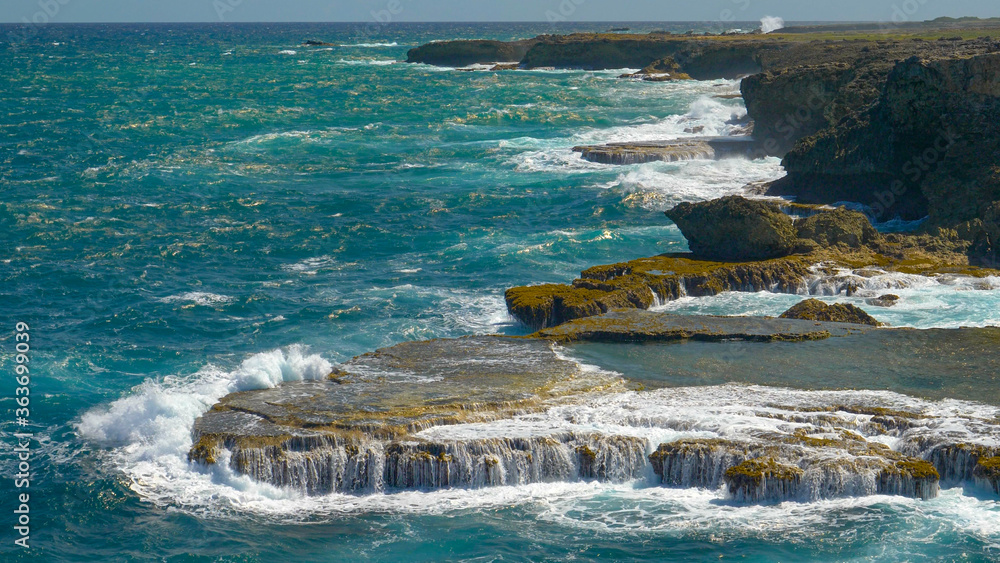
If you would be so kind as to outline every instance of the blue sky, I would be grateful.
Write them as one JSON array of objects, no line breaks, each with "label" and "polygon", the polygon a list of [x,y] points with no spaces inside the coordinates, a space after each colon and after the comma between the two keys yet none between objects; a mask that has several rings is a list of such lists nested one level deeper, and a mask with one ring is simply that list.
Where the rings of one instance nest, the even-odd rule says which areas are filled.
[{"label": "blue sky", "polygon": [[778,16],[788,20],[849,20],[888,21],[902,13],[911,22],[943,16],[1000,16],[1000,2],[993,0],[702,0],[526,0],[0,0],[0,22],[20,22],[33,19],[60,22],[139,22],[220,21],[220,17],[226,21],[343,21],[366,22],[388,17],[391,21],[546,21],[551,14],[566,14],[566,21],[625,21],[718,20],[723,19],[756,20],[766,15]]}]

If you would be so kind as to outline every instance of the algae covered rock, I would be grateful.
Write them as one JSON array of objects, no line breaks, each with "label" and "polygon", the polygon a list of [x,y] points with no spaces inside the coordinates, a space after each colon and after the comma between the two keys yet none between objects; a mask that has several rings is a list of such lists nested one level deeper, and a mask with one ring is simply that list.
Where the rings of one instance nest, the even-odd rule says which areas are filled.
[{"label": "algae covered rock", "polygon": [[1000,494],[1000,457],[983,457],[979,459],[973,471],[973,476],[977,485],[990,490],[996,493]]},{"label": "algae covered rock", "polygon": [[781,501],[797,497],[804,472],[798,467],[781,463],[772,458],[759,458],[749,460],[728,469],[724,478],[730,493],[736,500],[750,502],[773,501]]},{"label": "algae covered rock", "polygon": [[840,244],[852,248],[856,248],[878,244],[883,240],[881,235],[871,224],[868,218],[864,214],[841,207],[834,210],[821,213],[796,222],[796,227],[800,238],[814,241],[823,247],[827,247]]},{"label": "algae covered rock", "polygon": [[799,319],[828,322],[839,322],[870,325],[875,326],[881,326],[882,324],[863,310],[851,304],[839,304],[829,305],[817,299],[807,299],[797,304],[784,313],[779,317],[786,319]]},{"label": "algae covered rock", "polygon": [[724,260],[759,260],[787,256],[795,250],[797,242],[796,232],[791,218],[781,212],[777,205],[767,202],[751,200],[738,196],[730,196],[708,202],[694,203],[682,203],[666,212],[667,217],[674,221],[687,239],[692,252],[701,257]]}]

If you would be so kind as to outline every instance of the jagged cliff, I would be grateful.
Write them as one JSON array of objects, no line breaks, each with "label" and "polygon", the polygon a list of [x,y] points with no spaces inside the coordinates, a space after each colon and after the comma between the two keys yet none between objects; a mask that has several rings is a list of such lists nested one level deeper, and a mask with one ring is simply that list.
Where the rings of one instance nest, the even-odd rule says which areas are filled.
[{"label": "jagged cliff", "polygon": [[501,61],[518,61],[523,68],[549,67],[591,69],[644,68],[661,59],[673,59],[677,65],[677,70],[695,79],[734,78],[761,71],[757,57],[759,52],[785,48],[782,42],[769,40],[705,39],[658,34],[639,35],[629,34],[589,34],[545,35],[528,40],[509,42],[464,40],[437,42],[410,49],[406,62],[454,66]]},{"label": "jagged cliff", "polygon": [[854,200],[871,206],[887,220],[897,213],[913,219],[929,214],[934,225],[952,226],[984,216],[989,206],[1000,198],[1000,173],[993,162],[1000,154],[1000,54],[988,54],[969,57],[927,60],[914,58],[895,64],[875,105],[802,142],[783,159],[789,175],[775,185],[771,192],[795,195],[802,201]]}]

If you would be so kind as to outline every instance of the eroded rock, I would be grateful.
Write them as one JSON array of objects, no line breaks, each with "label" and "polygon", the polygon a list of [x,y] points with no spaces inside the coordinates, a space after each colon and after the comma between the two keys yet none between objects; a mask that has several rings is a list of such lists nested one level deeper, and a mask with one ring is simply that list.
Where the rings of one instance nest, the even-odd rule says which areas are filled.
[{"label": "eroded rock", "polygon": [[849,248],[859,248],[863,246],[877,246],[883,242],[883,237],[871,224],[868,218],[862,213],[841,207],[830,211],[824,211],[796,222],[798,237],[814,241],[822,247],[827,247],[837,245],[843,245]]},{"label": "eroded rock", "polygon": [[760,260],[790,255],[795,250],[797,237],[792,220],[774,204],[757,200],[751,200],[738,196],[729,196],[716,200],[699,203],[682,203],[665,213],[681,230],[688,242],[692,252],[698,256],[711,259],[732,260]]},{"label": "eroded rock", "polygon": [[782,319],[798,319],[816,321],[849,323],[876,326],[883,326],[880,322],[858,307],[850,304],[827,304],[817,299],[806,299],[797,304],[781,315]]},{"label": "eroded rock", "polygon": [[755,150],[755,143],[753,138],[745,136],[732,136],[728,137],[708,137],[668,140],[664,141],[630,142],[611,143],[603,145],[574,146],[573,151],[581,153],[582,158],[591,162],[619,165],[628,165],[659,161],[669,162],[700,159],[718,159],[752,155]]}]

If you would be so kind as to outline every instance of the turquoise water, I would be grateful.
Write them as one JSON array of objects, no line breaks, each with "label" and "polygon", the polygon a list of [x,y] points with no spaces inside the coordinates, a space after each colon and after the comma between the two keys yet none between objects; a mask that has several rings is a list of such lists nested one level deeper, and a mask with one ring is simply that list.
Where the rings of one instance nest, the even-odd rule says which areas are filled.
[{"label": "turquoise water", "polygon": [[[589,265],[686,249],[686,242],[660,212],[676,203],[735,193],[747,182],[781,176],[778,160],[665,163],[620,168],[585,163],[569,150],[577,143],[672,138],[700,125],[707,134],[724,134],[745,111],[740,101],[713,97],[738,91],[737,81],[651,84],[614,79],[621,71],[466,72],[400,63],[407,49],[430,40],[470,37],[515,38],[569,29],[540,25],[387,25],[368,35],[356,26],[74,26],[37,28],[27,36],[2,28],[5,88],[0,96],[0,250],[2,356],[5,445],[17,430],[33,432],[31,550],[16,548],[7,521],[0,556],[9,561],[167,560],[172,561],[522,560],[661,559],[829,560],[989,558],[1000,538],[995,502],[951,489],[930,504],[881,496],[805,506],[739,507],[720,505],[715,492],[660,489],[642,482],[619,485],[576,483],[485,491],[413,492],[379,498],[333,497],[317,501],[243,481],[214,482],[185,461],[193,420],[226,393],[310,376],[362,352],[408,340],[487,333],[525,334],[505,313],[502,290],[518,284],[568,281]],[[921,327],[995,324],[996,290],[938,285],[975,293],[977,306],[944,310],[929,306],[898,323]],[[32,381],[30,425],[14,426],[15,323],[30,324]],[[14,458],[0,459],[0,504],[7,515],[15,508]],[[723,298],[683,306],[741,313]],[[304,48],[304,39],[321,39],[337,46]],[[914,285],[913,304],[933,298]]]}]

